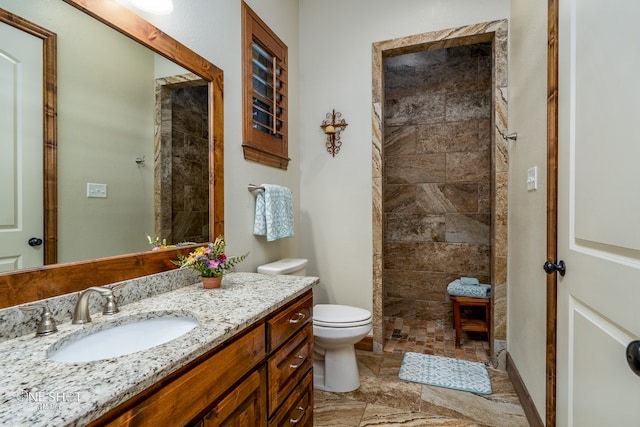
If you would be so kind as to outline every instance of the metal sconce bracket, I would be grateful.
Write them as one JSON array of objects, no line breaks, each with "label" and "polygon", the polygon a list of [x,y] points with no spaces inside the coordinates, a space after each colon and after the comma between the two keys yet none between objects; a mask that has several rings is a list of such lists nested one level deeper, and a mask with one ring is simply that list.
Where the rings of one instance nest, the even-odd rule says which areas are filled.
[{"label": "metal sconce bracket", "polygon": [[345,120],[341,118],[342,114],[334,109],[331,113],[327,113],[325,118],[320,126],[323,130],[327,137],[326,143],[327,151],[334,157],[340,150],[342,143],[340,139],[340,133],[348,125]]}]

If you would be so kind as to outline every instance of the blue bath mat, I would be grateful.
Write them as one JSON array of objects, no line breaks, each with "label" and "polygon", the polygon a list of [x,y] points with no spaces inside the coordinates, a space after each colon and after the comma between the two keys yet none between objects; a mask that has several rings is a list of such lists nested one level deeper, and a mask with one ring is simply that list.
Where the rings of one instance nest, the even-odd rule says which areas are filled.
[{"label": "blue bath mat", "polygon": [[468,361],[445,357],[408,352],[404,356],[399,374],[400,379],[418,383],[471,392],[479,394],[492,394],[491,382],[486,367],[481,363]]}]

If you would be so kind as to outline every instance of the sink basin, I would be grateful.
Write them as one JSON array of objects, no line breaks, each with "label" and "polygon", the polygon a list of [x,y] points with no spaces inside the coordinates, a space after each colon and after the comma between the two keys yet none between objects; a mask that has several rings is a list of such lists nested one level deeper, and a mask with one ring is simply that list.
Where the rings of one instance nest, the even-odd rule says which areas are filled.
[{"label": "sink basin", "polygon": [[59,347],[55,344],[51,346],[48,352],[48,359],[61,362],[84,362],[101,360],[121,356],[148,349],[163,344],[181,336],[192,330],[198,323],[196,319],[185,317],[162,317],[156,318],[139,320],[132,323],[121,324],[73,339]]}]

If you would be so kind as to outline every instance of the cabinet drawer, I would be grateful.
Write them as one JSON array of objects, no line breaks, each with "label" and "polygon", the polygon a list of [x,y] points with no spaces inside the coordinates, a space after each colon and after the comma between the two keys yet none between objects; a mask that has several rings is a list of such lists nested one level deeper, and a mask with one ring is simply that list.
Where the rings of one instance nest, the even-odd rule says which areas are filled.
[{"label": "cabinet drawer", "polygon": [[268,365],[267,372],[269,388],[269,397],[268,401],[269,415],[273,414],[305,375],[313,367],[313,342],[312,323],[307,323],[305,327],[280,349],[268,359]]},{"label": "cabinet drawer", "polygon": [[313,298],[310,290],[304,297],[283,311],[277,314],[267,321],[267,341],[268,347],[267,352],[269,353],[275,350],[304,325],[312,319],[312,310]]},{"label": "cabinet drawer", "polygon": [[281,407],[271,419],[269,423],[269,427],[296,426],[312,427],[313,423],[313,371],[309,371],[298,387],[286,400]]}]

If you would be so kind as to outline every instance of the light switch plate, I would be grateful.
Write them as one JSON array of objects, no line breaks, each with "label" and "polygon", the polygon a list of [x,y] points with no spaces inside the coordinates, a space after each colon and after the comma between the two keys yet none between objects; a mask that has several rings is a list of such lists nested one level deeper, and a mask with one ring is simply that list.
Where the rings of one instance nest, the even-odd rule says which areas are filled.
[{"label": "light switch plate", "polygon": [[107,198],[107,184],[91,183],[87,183],[87,198]]},{"label": "light switch plate", "polygon": [[532,191],[537,190],[537,166],[535,166],[527,170],[527,189],[528,191]]}]

